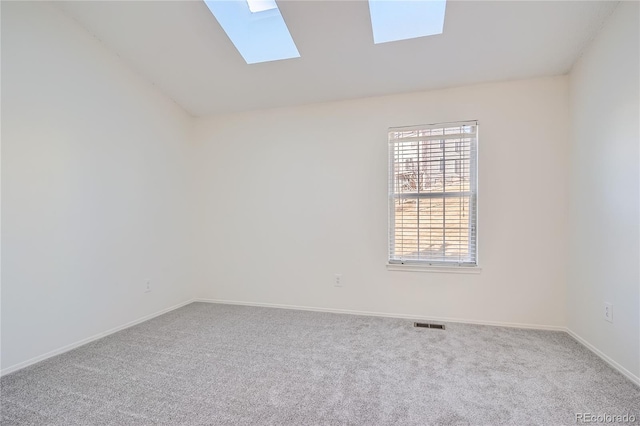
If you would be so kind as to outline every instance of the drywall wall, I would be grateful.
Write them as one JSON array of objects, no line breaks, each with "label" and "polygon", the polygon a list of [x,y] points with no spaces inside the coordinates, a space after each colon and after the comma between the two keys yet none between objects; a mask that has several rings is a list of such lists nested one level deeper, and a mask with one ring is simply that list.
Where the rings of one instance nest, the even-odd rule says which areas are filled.
[{"label": "drywall wall", "polygon": [[[191,297],[191,249],[192,149],[188,142],[192,121],[183,111],[132,72],[90,34],[48,4],[24,2],[2,2],[2,348],[1,365],[4,372],[35,358],[184,301]],[[152,292],[144,293],[146,280],[151,280]]]},{"label": "drywall wall", "polygon": [[[564,327],[565,290],[568,136],[568,78],[555,77],[270,110],[199,119],[194,130],[199,152],[201,175],[199,179],[204,226],[199,251],[204,269],[203,282],[196,296],[209,299],[336,309],[496,323]],[[425,273],[387,270],[387,127],[472,119],[480,121],[478,227],[481,274]],[[335,273],[342,273],[344,288],[335,288],[332,281]]]},{"label": "drywall wall", "polygon": [[[640,108],[640,65],[639,2],[622,2],[570,74],[570,98],[572,137],[570,187],[570,218],[569,268],[567,298],[567,320],[569,329],[595,348],[636,376],[640,378],[640,202],[640,148]],[[604,302],[613,303],[613,324],[604,320]]]}]

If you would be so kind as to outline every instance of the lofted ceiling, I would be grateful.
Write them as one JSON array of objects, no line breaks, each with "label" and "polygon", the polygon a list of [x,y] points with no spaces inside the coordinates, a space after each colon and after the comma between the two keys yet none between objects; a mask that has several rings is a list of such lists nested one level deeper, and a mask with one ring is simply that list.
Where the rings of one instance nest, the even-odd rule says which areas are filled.
[{"label": "lofted ceiling", "polygon": [[116,53],[138,73],[150,81],[192,115],[198,116],[456,86],[485,82],[554,75],[566,73],[615,7],[617,1],[448,1],[443,35],[433,36],[374,45],[367,0],[333,1],[279,0],[278,4],[302,58],[247,65],[203,2],[196,0],[181,1],[92,1],[60,2],[55,4]]}]

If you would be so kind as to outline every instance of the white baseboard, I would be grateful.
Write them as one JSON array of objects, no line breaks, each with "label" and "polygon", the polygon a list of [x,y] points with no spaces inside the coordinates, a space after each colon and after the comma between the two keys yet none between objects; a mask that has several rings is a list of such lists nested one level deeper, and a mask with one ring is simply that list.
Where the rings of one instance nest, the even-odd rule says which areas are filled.
[{"label": "white baseboard", "polygon": [[280,304],[250,302],[215,299],[209,299],[195,298],[194,302],[214,303],[236,305],[264,307],[286,309],[309,311],[335,313],[355,315],[383,317],[414,320],[419,321],[438,321],[445,322],[495,326],[539,330],[566,331],[565,327],[560,326],[503,322],[487,321],[442,317],[435,317],[368,311],[362,311],[316,307]]},{"label": "white baseboard", "polygon": [[24,368],[36,363],[71,350],[104,337],[146,321],[171,311],[192,303],[195,300],[191,299],[186,301],[145,316],[117,327],[108,330],[54,350],[41,355],[0,370],[0,376],[6,375]]},{"label": "white baseboard", "polygon": [[617,370],[638,386],[640,386],[640,378],[631,372],[614,360],[608,356],[591,344],[586,340],[568,328],[565,328],[565,331],[573,338],[578,342],[594,353],[607,363],[612,367]]}]

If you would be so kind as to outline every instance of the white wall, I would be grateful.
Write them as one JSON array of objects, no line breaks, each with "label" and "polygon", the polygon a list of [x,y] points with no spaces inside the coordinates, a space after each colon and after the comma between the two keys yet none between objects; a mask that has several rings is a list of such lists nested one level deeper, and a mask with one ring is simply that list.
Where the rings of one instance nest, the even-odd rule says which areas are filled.
[{"label": "white wall", "polygon": [[[329,308],[476,321],[564,327],[568,132],[568,78],[556,77],[261,111],[197,120],[195,136],[200,148],[204,227],[201,251],[205,272],[200,298]],[[480,120],[479,163],[479,255],[482,271],[479,275],[387,271],[387,127],[471,119]],[[344,288],[333,288],[333,273],[343,273]]]},{"label": "white wall", "polygon": [[[571,195],[568,293],[567,302],[568,328],[634,375],[640,378],[640,205],[639,200],[640,128],[640,65],[639,2],[622,2],[580,61],[574,67],[570,76],[570,94],[572,137],[570,190]],[[604,301],[613,303],[613,324],[603,320]]]},{"label": "white wall", "polygon": [[[28,360],[189,299],[192,294],[192,185],[191,117],[132,72],[83,29],[49,5],[23,2],[2,2],[2,369],[6,371]],[[152,293],[143,293],[146,279],[152,280]]]},{"label": "white wall", "polygon": [[[2,368],[4,372],[35,358],[197,296],[209,299],[335,309],[482,322],[568,328],[637,377],[640,371],[639,170],[638,2],[622,3],[570,76],[528,80],[244,113],[196,120],[193,133],[193,119],[131,71],[74,22],[44,3],[2,3]],[[387,127],[469,119],[480,120],[479,238],[481,273],[469,275],[387,271]],[[602,321],[602,301],[614,303],[614,324]],[[333,288],[334,273],[343,273],[344,288]],[[153,292],[142,292],[149,278]]]}]

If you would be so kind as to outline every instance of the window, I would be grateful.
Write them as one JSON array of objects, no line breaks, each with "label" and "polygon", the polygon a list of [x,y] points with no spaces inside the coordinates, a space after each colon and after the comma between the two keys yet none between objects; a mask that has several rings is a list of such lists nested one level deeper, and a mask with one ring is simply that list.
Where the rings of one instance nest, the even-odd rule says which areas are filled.
[{"label": "window", "polygon": [[476,214],[477,194],[477,146],[478,124],[476,121],[449,123],[389,129],[389,264],[476,266],[477,262]]}]

